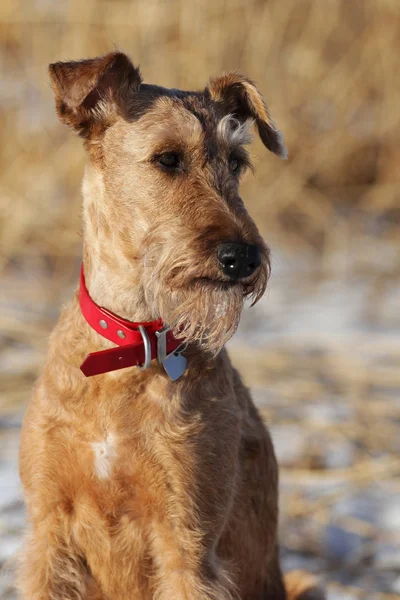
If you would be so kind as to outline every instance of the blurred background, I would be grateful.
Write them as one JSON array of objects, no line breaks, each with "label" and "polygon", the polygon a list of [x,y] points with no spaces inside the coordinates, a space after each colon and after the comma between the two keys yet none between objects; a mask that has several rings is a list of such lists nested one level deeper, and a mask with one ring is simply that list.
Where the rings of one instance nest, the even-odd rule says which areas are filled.
[{"label": "blurred background", "polygon": [[273,251],[273,273],[266,296],[256,307],[245,311],[238,333],[229,345],[234,362],[239,367],[272,431],[281,467],[281,543],[284,569],[302,567],[320,574],[328,585],[329,599],[387,599],[400,597],[400,182],[399,170],[400,98],[400,0],[93,0],[2,0],[0,6],[0,275],[0,564],[4,567],[0,579],[0,598],[12,599],[13,557],[20,544],[24,517],[17,467],[19,426],[36,377],[43,362],[48,333],[76,285],[81,255],[80,186],[85,158],[80,141],[57,121],[47,74],[47,63],[104,54],[115,46],[128,52],[140,65],[146,81],[172,87],[202,89],[210,76],[235,69],[255,80],[266,97],[273,116],[286,138],[290,159],[281,162],[255,141],[253,149],[258,171],[244,180],[243,197]]}]

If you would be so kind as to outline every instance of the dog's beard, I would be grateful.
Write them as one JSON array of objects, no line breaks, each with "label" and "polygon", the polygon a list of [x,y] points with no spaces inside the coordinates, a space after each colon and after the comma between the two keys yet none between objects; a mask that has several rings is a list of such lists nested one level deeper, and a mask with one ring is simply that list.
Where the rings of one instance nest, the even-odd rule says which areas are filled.
[{"label": "dog's beard", "polygon": [[164,299],[160,308],[160,313],[171,326],[176,336],[190,342],[197,342],[205,349],[213,353],[217,353],[236,331],[243,306],[244,297],[242,289],[238,286],[228,289],[224,289],[219,286],[207,282],[195,281],[191,286],[178,291],[172,289],[168,299]]},{"label": "dog's beard", "polygon": [[245,299],[249,298],[254,304],[260,299],[266,289],[269,273],[268,249],[263,252],[262,264],[255,279],[249,283],[226,283],[216,280],[214,258],[200,259],[201,254],[195,253],[191,256],[181,248],[185,248],[184,240],[180,240],[179,247],[158,239],[158,244],[151,244],[144,258],[144,290],[145,298],[153,314],[158,315],[171,327],[176,337],[189,343],[196,342],[205,350],[215,355],[234,334],[238,326]]}]

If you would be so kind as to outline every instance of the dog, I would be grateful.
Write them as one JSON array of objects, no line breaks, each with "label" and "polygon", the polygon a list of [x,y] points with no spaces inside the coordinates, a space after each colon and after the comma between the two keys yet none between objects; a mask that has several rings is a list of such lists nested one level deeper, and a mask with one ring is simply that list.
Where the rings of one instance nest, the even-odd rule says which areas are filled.
[{"label": "dog", "polygon": [[212,79],[202,92],[187,92],[143,83],[141,73],[124,53],[114,52],[98,58],[49,65],[59,118],[81,136],[89,156],[83,183],[83,264],[79,291],[66,307],[50,337],[47,360],[22,425],[20,467],[30,526],[21,558],[18,582],[24,600],[305,600],[325,598],[312,576],[296,572],[282,577],[277,544],[278,471],[271,439],[237,371],[232,367],[224,345],[236,330],[246,297],[255,303],[264,293],[270,271],[270,252],[244,206],[238,190],[241,174],[251,165],[246,148],[253,123],[265,147],[282,158],[287,152],[256,84],[235,72]]}]

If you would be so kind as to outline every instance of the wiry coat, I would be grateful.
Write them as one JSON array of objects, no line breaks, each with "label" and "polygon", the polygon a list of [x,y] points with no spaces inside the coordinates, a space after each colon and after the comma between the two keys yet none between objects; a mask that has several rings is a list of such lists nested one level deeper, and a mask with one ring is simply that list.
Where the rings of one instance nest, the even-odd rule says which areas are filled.
[{"label": "wiry coat", "polygon": [[[123,54],[115,53],[102,58],[50,67],[59,116],[83,136],[91,158],[84,180],[84,260],[88,290],[96,302],[123,317],[138,321],[161,317],[190,343],[186,352],[189,368],[181,379],[173,383],[155,360],[146,372],[133,368],[86,379],[78,368],[88,353],[112,346],[91,328],[82,317],[76,295],[64,311],[50,338],[48,358],[25,417],[21,442],[20,469],[30,521],[18,582],[25,600],[280,600],[287,598],[279,566],[277,539],[277,466],[270,438],[238,373],[233,369],[223,345],[236,329],[245,296],[257,298],[264,292],[269,272],[269,253],[238,194],[237,174],[230,173],[232,154],[241,165],[248,161],[243,146],[247,141],[246,119],[254,119],[265,145],[278,154],[284,154],[283,143],[254,84],[235,74],[214,80],[203,93],[180,92],[142,84],[140,73]],[[222,278],[215,260],[215,248],[220,241],[235,240],[259,245],[263,261],[255,277],[234,286]],[[294,574],[288,582],[289,598],[306,598],[315,581]],[[174,151],[180,155],[180,172],[165,173],[156,162],[161,153]]]}]

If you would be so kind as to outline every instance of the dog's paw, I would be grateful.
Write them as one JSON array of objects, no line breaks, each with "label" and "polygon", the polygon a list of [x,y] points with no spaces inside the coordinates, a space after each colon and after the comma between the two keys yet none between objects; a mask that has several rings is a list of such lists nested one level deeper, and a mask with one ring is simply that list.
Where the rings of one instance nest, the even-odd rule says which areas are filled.
[{"label": "dog's paw", "polygon": [[308,573],[300,570],[296,570],[285,574],[284,579],[288,600],[326,600],[326,595],[323,589],[321,588],[317,579],[314,575]]}]

